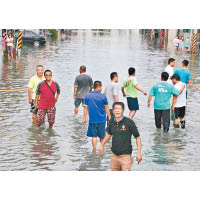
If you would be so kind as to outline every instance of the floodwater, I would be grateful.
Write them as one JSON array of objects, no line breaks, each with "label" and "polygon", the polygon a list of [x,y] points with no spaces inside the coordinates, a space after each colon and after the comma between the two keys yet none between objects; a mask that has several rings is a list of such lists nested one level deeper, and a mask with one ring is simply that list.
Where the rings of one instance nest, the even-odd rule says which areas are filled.
[{"label": "floodwater", "polygon": [[[176,67],[180,66],[182,60],[185,58],[191,60],[190,70],[192,74],[192,80],[194,84],[200,84],[200,57],[192,58],[188,55],[174,55],[173,49],[166,50],[160,47],[160,41],[149,41],[140,34],[138,30],[130,30],[120,31],[114,30],[109,33],[101,34],[95,34],[88,30],[84,32],[81,31],[66,38],[62,37],[55,41],[48,41],[47,45],[43,47],[23,46],[21,58],[13,61],[4,60],[1,67],[0,84],[0,89],[26,88],[29,80],[35,73],[35,68],[37,64],[43,64],[45,68],[53,70],[53,79],[59,83],[62,89],[59,101],[57,103],[57,110],[55,126],[49,131],[47,123],[38,130],[31,124],[31,114],[26,91],[12,92],[0,92],[0,170],[78,170],[82,171],[89,170],[110,170],[110,153],[111,141],[106,145],[105,153],[102,157],[96,153],[92,152],[92,147],[90,139],[86,135],[87,127],[82,125],[82,107],[80,110],[79,115],[75,117],[73,113],[73,84],[75,76],[78,75],[79,66],[83,64],[87,66],[87,73],[91,75],[94,80],[101,80],[105,86],[109,81],[109,74],[113,71],[117,71],[119,75],[119,85],[127,76],[127,69],[131,66],[136,67],[136,74],[140,87],[145,89],[148,93],[153,83],[160,80],[160,75],[166,65],[169,57],[175,57],[176,61]],[[186,130],[176,130],[171,126],[169,133],[165,134],[161,131],[156,130],[154,124],[153,101],[149,110],[146,106],[147,98],[140,93],[139,98],[140,109],[136,115],[134,120],[139,130],[142,140],[142,149],[143,161],[139,165],[134,161],[132,170],[200,170],[200,125],[199,110],[200,100],[199,96],[200,88],[198,87],[189,88],[189,95],[186,118]],[[136,150],[135,140],[133,137],[133,155],[135,161]],[[126,99],[120,94],[120,100],[126,103]],[[128,110],[126,105],[125,115],[128,115]]]}]

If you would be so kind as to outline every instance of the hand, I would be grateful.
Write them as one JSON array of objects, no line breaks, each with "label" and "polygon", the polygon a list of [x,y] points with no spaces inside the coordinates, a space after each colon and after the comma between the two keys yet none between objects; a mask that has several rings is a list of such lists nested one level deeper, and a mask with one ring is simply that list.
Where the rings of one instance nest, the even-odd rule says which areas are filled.
[{"label": "hand", "polygon": [[127,94],[123,93],[123,97],[126,97],[126,95]]},{"label": "hand", "polygon": [[99,154],[102,155],[104,154],[104,147],[101,145],[99,149]]},{"label": "hand", "polygon": [[77,98],[76,94],[75,96],[74,94],[74,100],[78,99]]},{"label": "hand", "polygon": [[137,153],[136,160],[138,163],[139,164],[142,160],[142,158],[141,153]]},{"label": "hand", "polygon": [[37,108],[38,108],[38,105],[34,104],[34,107]]},{"label": "hand", "polygon": [[32,99],[29,99],[29,104],[32,104],[33,103]]},{"label": "hand", "polygon": [[174,112],[174,106],[171,106],[171,111]]},{"label": "hand", "polygon": [[143,92],[144,96],[147,96],[147,93],[145,91]]},{"label": "hand", "polygon": [[86,119],[84,118],[82,122],[83,125],[86,125]]},{"label": "hand", "polygon": [[148,108],[150,108],[150,102],[148,102],[147,105]]}]

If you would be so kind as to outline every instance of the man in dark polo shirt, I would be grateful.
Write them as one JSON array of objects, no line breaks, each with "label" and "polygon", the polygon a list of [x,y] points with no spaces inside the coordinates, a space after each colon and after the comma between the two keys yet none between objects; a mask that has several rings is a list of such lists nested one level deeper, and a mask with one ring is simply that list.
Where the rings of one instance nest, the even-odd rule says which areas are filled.
[{"label": "man in dark polo shirt", "polygon": [[137,150],[137,154],[136,159],[139,165],[142,159],[141,152],[141,139],[138,131],[136,126],[134,122],[128,118],[123,116],[124,110],[124,104],[121,102],[115,102],[113,105],[113,110],[114,118],[109,124],[106,130],[106,135],[103,140],[100,147],[99,152],[101,154],[103,154],[104,146],[110,139],[112,135],[112,145],[111,152],[112,150],[111,161],[111,170],[114,171],[130,171],[133,162],[132,157],[132,148],[131,139],[132,135],[136,138]]}]

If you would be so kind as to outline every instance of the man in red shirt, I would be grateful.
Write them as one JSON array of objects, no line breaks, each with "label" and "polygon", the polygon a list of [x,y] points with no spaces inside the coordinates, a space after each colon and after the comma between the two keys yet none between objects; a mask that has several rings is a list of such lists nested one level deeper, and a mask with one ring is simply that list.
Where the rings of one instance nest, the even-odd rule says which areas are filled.
[{"label": "man in red shirt", "polygon": [[[49,128],[52,128],[55,121],[55,117],[56,111],[55,105],[57,101],[60,94],[60,88],[58,84],[56,82],[52,81],[52,73],[50,70],[46,70],[44,73],[45,80],[39,83],[39,84],[36,91],[35,105],[38,109],[37,121],[37,125],[35,125],[39,128],[40,127],[42,123],[44,123],[46,113],[48,116]],[[56,93],[56,98],[55,96]]]}]

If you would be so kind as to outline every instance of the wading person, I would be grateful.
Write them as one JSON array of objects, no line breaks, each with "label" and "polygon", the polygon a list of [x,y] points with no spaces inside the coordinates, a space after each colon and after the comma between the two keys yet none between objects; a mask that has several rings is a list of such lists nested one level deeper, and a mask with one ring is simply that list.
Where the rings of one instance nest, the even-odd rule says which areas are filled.
[{"label": "wading person", "polygon": [[185,117],[186,101],[186,84],[180,81],[180,77],[176,74],[174,74],[171,79],[176,89],[178,89],[180,92],[179,97],[178,95],[174,110],[175,115],[174,126],[175,128],[179,128],[179,123],[178,119],[180,119],[181,127],[183,130],[185,127]]},{"label": "wading person", "polygon": [[111,82],[106,86],[104,93],[107,98],[109,107],[110,108],[110,112],[113,119],[112,106],[114,102],[118,102],[119,100],[119,91],[118,80],[118,76],[117,72],[112,72],[110,75]]},{"label": "wading person", "polygon": [[169,75],[167,72],[163,72],[161,75],[161,81],[156,83],[151,89],[149,94],[147,106],[150,107],[150,102],[151,102],[153,95],[154,97],[154,106],[155,122],[156,128],[160,129],[161,127],[161,119],[162,121],[163,126],[163,130],[166,134],[169,130],[170,122],[170,104],[171,96],[173,95],[172,107],[171,108],[174,113],[175,102],[176,104],[176,99],[179,94],[179,90],[178,90],[171,84],[167,83],[168,77],[169,79]]},{"label": "wading person", "polygon": [[11,33],[9,33],[7,38],[6,41],[7,47],[8,57],[8,59],[10,55],[12,59],[13,57],[13,41],[14,41],[12,37]]},{"label": "wading person", "polygon": [[173,42],[175,49],[175,55],[178,51],[179,45],[179,36],[177,35],[175,39],[174,38]]},{"label": "wading person", "polygon": [[124,171],[131,170],[132,162],[133,164],[132,153],[132,148],[131,139],[132,135],[136,138],[137,150],[137,154],[136,159],[139,165],[142,159],[141,150],[141,139],[138,131],[136,126],[134,122],[128,118],[123,116],[124,110],[124,104],[121,102],[115,102],[113,105],[113,109],[114,119],[112,119],[108,126],[106,130],[106,135],[101,144],[99,151],[100,154],[103,154],[104,146],[110,139],[112,136],[112,145],[111,152],[112,150],[111,161],[111,170],[114,171]]},{"label": "wading person", "polygon": [[[39,84],[36,91],[35,106],[36,107],[38,107],[37,121],[37,125],[38,129],[42,123],[43,125],[45,118],[46,113],[48,117],[49,127],[50,128],[52,128],[55,121],[56,108],[55,105],[57,101],[60,94],[60,88],[58,84],[52,80],[52,72],[49,70],[45,70],[44,74],[45,78],[45,80],[39,83]],[[56,94],[56,98],[55,96]]]},{"label": "wading person", "polygon": [[101,93],[102,89],[102,83],[99,81],[95,81],[94,84],[94,90],[90,93],[85,96],[84,103],[84,107],[83,124],[86,124],[87,113],[89,113],[89,124],[87,132],[87,136],[90,137],[92,137],[92,141],[93,151],[97,150],[96,149],[97,143],[97,137],[99,137],[101,142],[105,135],[106,115],[106,113],[109,120],[111,119],[110,112],[107,99],[105,95]]},{"label": "wading person", "polygon": [[36,90],[38,86],[38,85],[41,81],[45,80],[44,75],[44,69],[43,65],[38,65],[36,68],[36,75],[33,76],[30,80],[28,86],[28,100],[30,105],[31,103],[31,112],[33,113],[32,116],[32,120],[34,124],[36,124],[37,118],[36,119],[37,115],[37,110],[34,105],[35,98],[36,94]]},{"label": "wading person", "polygon": [[78,110],[81,103],[83,104],[84,99],[86,95],[92,91],[93,82],[92,78],[88,75],[86,73],[86,67],[82,65],[80,68],[79,73],[80,71],[80,75],[77,76],[74,83],[74,97],[75,103],[74,101],[75,107],[75,112],[74,110],[75,115],[78,114]]},{"label": "wading person", "polygon": [[138,97],[138,91],[142,92],[146,97],[147,93],[143,90],[138,87],[138,84],[135,75],[136,75],[135,68],[132,67],[128,69],[129,77],[125,80],[124,81],[121,89],[124,97],[127,97],[127,101],[128,107],[130,111],[129,116],[130,119],[134,119],[133,118],[137,110],[139,110]]},{"label": "wading person", "polygon": [[176,74],[180,77],[180,81],[186,84],[186,99],[187,97],[187,93],[188,93],[187,89],[187,85],[190,84],[191,78],[191,74],[189,70],[188,69],[189,61],[187,60],[183,60],[182,63],[182,67],[175,70],[174,73],[175,74]]},{"label": "wading person", "polygon": [[168,83],[171,83],[172,85],[171,77],[172,77],[174,73],[175,59],[173,58],[169,58],[168,63],[168,67],[167,65],[164,71],[168,73],[169,75]]}]

